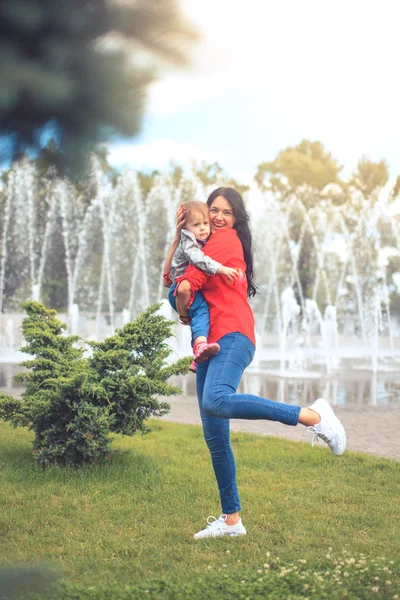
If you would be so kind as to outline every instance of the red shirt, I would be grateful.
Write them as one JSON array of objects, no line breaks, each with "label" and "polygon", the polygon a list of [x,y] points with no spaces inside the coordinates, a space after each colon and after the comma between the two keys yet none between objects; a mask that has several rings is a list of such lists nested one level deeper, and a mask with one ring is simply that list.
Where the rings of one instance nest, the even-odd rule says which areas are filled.
[{"label": "red shirt", "polygon": [[[188,279],[193,292],[201,290],[210,309],[210,329],[208,342],[216,342],[228,333],[239,332],[248,337],[255,346],[254,316],[247,297],[247,281],[245,277],[241,283],[237,282],[233,285],[229,285],[226,277],[221,275],[209,276],[192,265],[187,268],[184,275],[178,278],[177,282]],[[242,245],[237,235],[237,230],[224,228],[215,232],[206,243],[203,250],[205,254],[225,266],[240,268],[245,274],[246,266],[244,258]]]}]

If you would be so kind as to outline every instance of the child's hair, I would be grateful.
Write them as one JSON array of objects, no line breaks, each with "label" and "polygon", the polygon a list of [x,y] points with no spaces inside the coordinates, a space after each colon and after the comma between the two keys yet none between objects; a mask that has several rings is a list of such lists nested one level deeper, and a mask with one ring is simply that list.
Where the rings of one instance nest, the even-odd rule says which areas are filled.
[{"label": "child's hair", "polygon": [[204,202],[198,201],[187,201],[183,205],[185,212],[187,218],[193,217],[191,216],[196,213],[200,213],[200,214],[208,219],[209,215],[209,209],[208,205]]}]

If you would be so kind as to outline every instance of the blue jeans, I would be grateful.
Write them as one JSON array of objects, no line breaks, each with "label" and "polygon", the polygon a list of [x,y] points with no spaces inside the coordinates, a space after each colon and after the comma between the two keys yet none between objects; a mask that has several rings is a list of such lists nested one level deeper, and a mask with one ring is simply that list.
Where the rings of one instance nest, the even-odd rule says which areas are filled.
[{"label": "blue jeans", "polygon": [[[192,344],[197,337],[202,336],[208,337],[210,325],[209,308],[203,296],[200,292],[196,292],[194,301],[188,311],[191,319],[191,326]],[[173,295],[177,284],[173,284],[169,289],[168,298],[171,305],[174,310],[177,311],[176,304],[176,296]]]},{"label": "blue jeans", "polygon": [[243,372],[253,359],[255,349],[253,343],[241,333],[230,333],[219,339],[220,353],[202,364],[197,364],[196,386],[205,440],[210,451],[213,466],[218,485],[223,514],[237,513],[241,508],[236,481],[236,465],[230,442],[230,418],[243,419],[262,419],[276,421],[293,426],[297,425],[301,407],[284,404],[248,394],[240,394],[236,393]]}]

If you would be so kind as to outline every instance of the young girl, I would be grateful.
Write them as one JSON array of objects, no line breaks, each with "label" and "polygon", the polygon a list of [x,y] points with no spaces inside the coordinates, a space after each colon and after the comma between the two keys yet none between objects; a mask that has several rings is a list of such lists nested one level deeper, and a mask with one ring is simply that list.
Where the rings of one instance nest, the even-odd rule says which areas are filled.
[{"label": "young girl", "polygon": [[[189,265],[193,265],[208,275],[222,275],[233,281],[239,276],[239,269],[227,267],[205,255],[202,250],[210,235],[209,212],[207,203],[191,201],[182,205],[186,219],[180,231],[180,240],[173,245],[164,265],[164,271],[171,265],[170,272],[163,274],[165,285],[171,285],[168,296],[171,306],[177,311],[175,294],[176,279],[184,274]],[[192,342],[194,357],[190,370],[196,372],[196,363],[202,363],[218,353],[220,348],[217,343],[208,343],[208,337],[210,322],[208,306],[201,293],[197,292],[188,314],[184,316],[179,315],[179,319],[182,324],[191,324]],[[173,257],[171,263],[171,255],[173,251]]]}]

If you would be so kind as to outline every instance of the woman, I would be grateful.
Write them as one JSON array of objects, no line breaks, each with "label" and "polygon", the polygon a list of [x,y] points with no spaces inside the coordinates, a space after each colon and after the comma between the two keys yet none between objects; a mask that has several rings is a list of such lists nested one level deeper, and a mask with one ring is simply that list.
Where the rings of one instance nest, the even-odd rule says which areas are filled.
[{"label": "woman", "polygon": [[[340,455],[345,451],[346,439],[344,429],[328,403],[322,398],[318,399],[308,409],[273,401],[249,394],[238,394],[236,391],[244,370],[252,361],[255,349],[254,316],[246,297],[255,295],[256,289],[253,280],[252,242],[248,216],[241,196],[234,189],[221,187],[215,190],[208,199],[211,230],[211,237],[204,247],[204,253],[222,264],[242,269],[247,276],[231,287],[223,277],[210,277],[191,265],[182,277],[178,278],[177,305],[179,314],[185,315],[195,292],[201,289],[210,310],[210,322],[209,343],[216,342],[220,345],[220,353],[197,367],[196,386],[205,439],[210,452],[220,494],[222,514],[219,518],[209,517],[207,527],[194,535],[195,539],[228,535],[233,536],[247,534],[238,512],[241,508],[236,481],[236,466],[230,442],[229,418],[274,420],[294,427],[299,423],[306,426],[314,433],[313,442],[316,437],[323,439],[335,455]],[[185,222],[181,209],[178,213],[178,228]]]}]

